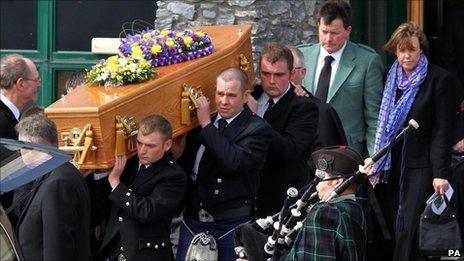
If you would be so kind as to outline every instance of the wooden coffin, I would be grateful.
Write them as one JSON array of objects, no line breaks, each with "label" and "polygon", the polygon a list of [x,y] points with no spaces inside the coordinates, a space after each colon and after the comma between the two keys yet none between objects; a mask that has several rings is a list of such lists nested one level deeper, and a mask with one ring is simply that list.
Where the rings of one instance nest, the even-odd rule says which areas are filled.
[{"label": "wooden coffin", "polygon": [[[201,58],[168,66],[158,67],[155,78],[146,82],[118,87],[106,87],[87,84],[79,86],[71,92],[45,109],[45,113],[56,123],[60,142],[60,148],[74,153],[74,163],[80,168],[102,169],[114,166],[114,156],[124,154],[129,155],[135,153],[135,145],[136,123],[145,116],[152,114],[160,114],[167,118],[172,125],[174,137],[186,132],[198,125],[193,113],[188,107],[193,106],[186,88],[193,87],[200,88],[204,95],[214,102],[215,77],[224,69],[230,67],[238,67],[245,71],[251,79],[254,79],[250,37],[251,31],[251,25],[225,25],[223,26],[204,26],[196,28],[205,31],[210,37],[215,48],[212,54]],[[213,111],[217,109],[212,101]]]}]

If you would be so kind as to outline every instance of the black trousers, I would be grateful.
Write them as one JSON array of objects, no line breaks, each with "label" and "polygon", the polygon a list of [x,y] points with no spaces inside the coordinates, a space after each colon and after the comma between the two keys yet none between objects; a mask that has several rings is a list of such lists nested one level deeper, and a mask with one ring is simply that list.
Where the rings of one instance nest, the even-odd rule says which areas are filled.
[{"label": "black trousers", "polygon": [[432,183],[433,179],[431,168],[405,168],[403,176],[403,192],[402,207],[403,217],[398,220],[398,207],[400,199],[400,180],[401,168],[400,161],[394,154],[392,162],[392,168],[389,175],[388,183],[376,185],[375,192],[389,228],[394,236],[394,241],[388,244],[383,247],[391,247],[390,251],[383,249],[389,253],[394,253],[390,260],[425,260],[418,251],[417,230],[420,220],[420,216],[426,205],[426,201],[434,192]]}]

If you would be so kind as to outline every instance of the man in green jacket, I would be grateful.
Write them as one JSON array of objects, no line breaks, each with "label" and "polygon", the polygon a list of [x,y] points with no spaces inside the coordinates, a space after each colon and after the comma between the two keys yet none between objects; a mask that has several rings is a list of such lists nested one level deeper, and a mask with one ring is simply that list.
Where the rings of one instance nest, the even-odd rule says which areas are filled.
[{"label": "man in green jacket", "polygon": [[383,79],[384,67],[378,54],[372,49],[366,46],[349,41],[351,30],[351,8],[347,2],[329,2],[320,8],[318,16],[318,26],[319,44],[306,44],[298,46],[305,56],[307,72],[303,85],[319,99],[328,103],[336,110],[341,120],[349,145],[364,155],[373,155],[377,120],[383,88]]}]

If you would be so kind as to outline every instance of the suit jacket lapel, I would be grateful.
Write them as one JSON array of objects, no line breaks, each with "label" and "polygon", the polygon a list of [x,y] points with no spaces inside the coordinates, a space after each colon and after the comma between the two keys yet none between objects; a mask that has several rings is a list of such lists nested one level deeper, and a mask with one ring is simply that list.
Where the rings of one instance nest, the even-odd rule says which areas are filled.
[{"label": "suit jacket lapel", "polygon": [[284,115],[286,110],[287,110],[292,99],[295,94],[294,91],[295,87],[291,84],[290,88],[285,95],[281,97],[277,103],[271,108],[271,110],[267,115],[265,119],[272,126],[272,122],[279,119],[282,115]]},{"label": "suit jacket lapel", "polygon": [[314,51],[310,52],[307,57],[305,57],[306,62],[307,74],[305,78],[306,79],[305,84],[304,82],[306,88],[308,88],[308,92],[309,91],[314,94],[314,82],[315,78],[316,70],[320,48],[320,46],[318,43],[318,48],[314,48]]},{"label": "suit jacket lapel", "polygon": [[[207,149],[205,149],[199,163],[197,176],[195,180],[201,180],[203,176],[206,176],[202,173],[207,173],[209,170],[213,165],[212,156]],[[216,112],[211,118],[211,122],[214,123],[216,119],[218,114]],[[195,155],[202,144],[198,140],[198,145],[195,150]],[[224,130],[224,132],[226,131],[228,127]],[[195,159],[192,165],[192,167],[195,161]]]},{"label": "suit jacket lapel", "polygon": [[0,103],[0,109],[5,115],[8,119],[13,125],[16,125],[18,122],[13,113],[1,100]]},{"label": "suit jacket lapel", "polygon": [[328,92],[327,103],[334,97],[336,93],[342,85],[346,80],[354,68],[355,66],[354,59],[356,58],[354,49],[351,42],[348,41],[344,51],[341,58],[338,68],[331,86]]},{"label": "suit jacket lapel", "polygon": [[148,168],[145,168],[145,164],[140,166],[141,169],[134,175],[136,175],[134,179],[133,180],[132,184],[130,184],[130,185],[134,191],[135,190],[140,186],[144,184],[151,179],[154,178],[156,173],[160,172],[165,165],[166,160],[167,162],[167,157],[165,154],[160,160],[156,162],[151,164]]},{"label": "suit jacket lapel", "polygon": [[[223,133],[226,138],[232,142],[246,129],[248,120],[253,114],[252,113],[248,106],[244,106],[244,110],[229,124],[228,124]],[[206,148],[200,162],[200,164],[198,169],[197,180],[201,180],[205,175],[202,173],[207,173],[210,168],[214,166],[213,161],[213,154],[212,156]]]},{"label": "suit jacket lapel", "polygon": [[229,124],[227,126],[224,131],[224,136],[226,136],[227,137],[229,141],[234,141],[234,140],[239,134],[243,132],[247,126],[246,124],[251,116],[252,116],[252,113],[248,106],[244,106],[244,108],[242,112]]}]

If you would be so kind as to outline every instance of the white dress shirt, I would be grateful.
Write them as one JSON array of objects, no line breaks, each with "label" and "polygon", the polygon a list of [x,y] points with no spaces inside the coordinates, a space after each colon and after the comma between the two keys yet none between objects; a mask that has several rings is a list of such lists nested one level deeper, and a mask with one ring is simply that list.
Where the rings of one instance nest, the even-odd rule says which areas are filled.
[{"label": "white dress shirt", "polygon": [[[268,102],[270,97],[263,91],[262,95],[257,99],[258,104],[257,113],[256,113],[259,117],[263,118],[264,114],[267,109],[269,105],[269,103]],[[274,105],[288,92],[290,88],[290,84],[289,84],[285,92],[281,95],[273,98],[274,104]]]},{"label": "white dress shirt", "polygon": [[325,61],[325,57],[329,55],[333,57],[334,59],[331,64],[331,75],[330,79],[329,88],[331,87],[336,73],[341,59],[341,57],[346,46],[347,42],[346,40],[342,47],[337,51],[333,53],[329,54],[322,46],[321,44],[320,49],[320,50],[317,62],[316,72],[315,74],[313,88],[313,92],[311,93],[315,94],[317,90],[318,86],[317,86],[319,79],[320,73],[324,65]]}]

